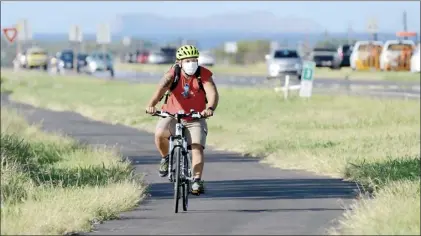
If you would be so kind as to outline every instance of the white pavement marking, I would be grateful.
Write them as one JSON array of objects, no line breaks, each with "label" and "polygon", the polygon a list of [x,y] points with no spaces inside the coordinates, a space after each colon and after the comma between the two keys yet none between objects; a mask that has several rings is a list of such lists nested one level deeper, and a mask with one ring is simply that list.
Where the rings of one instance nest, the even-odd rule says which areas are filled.
[{"label": "white pavement marking", "polygon": [[412,86],[412,90],[419,91],[420,91],[420,86]]}]

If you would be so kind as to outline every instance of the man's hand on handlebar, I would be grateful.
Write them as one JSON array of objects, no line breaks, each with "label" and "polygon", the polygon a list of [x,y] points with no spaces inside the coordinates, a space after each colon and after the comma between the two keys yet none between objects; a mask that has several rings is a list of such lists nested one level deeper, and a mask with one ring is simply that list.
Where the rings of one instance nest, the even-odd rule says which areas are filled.
[{"label": "man's hand on handlebar", "polygon": [[202,118],[202,116],[200,112],[196,112],[192,110],[190,113],[173,114],[163,111],[156,110],[152,113],[148,112],[152,110],[146,109],[146,113],[150,114],[153,116],[166,117],[183,118],[190,117],[198,119]]},{"label": "man's hand on handlebar", "polygon": [[208,109],[206,109],[201,112],[200,111],[201,116],[205,118],[213,116],[213,110],[206,108]]},{"label": "man's hand on handlebar", "polygon": [[155,114],[157,110],[156,107],[152,106],[148,106],[147,108],[146,106],[146,113],[151,114]]}]

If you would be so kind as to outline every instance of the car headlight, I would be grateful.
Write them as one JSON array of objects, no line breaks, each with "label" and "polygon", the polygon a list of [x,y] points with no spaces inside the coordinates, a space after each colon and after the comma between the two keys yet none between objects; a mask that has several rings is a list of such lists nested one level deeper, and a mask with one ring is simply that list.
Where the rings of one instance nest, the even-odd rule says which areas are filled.
[{"label": "car headlight", "polygon": [[302,66],[300,63],[296,63],[298,64],[295,64],[295,69],[300,70]]}]

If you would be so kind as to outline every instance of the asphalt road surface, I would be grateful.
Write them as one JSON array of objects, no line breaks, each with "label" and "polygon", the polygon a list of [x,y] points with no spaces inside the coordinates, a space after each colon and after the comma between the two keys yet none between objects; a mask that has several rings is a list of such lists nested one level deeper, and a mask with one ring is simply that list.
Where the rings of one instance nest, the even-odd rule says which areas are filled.
[{"label": "asphalt road surface", "polygon": [[117,145],[123,155],[130,158],[138,171],[147,174],[145,179],[150,185],[150,195],[136,210],[121,214],[121,219],[109,221],[99,225],[88,235],[191,234],[225,235],[244,234],[283,234],[294,235],[325,234],[325,229],[336,224],[335,220],[342,215],[344,206],[348,206],[356,194],[356,185],[342,180],[319,176],[301,171],[275,169],[259,163],[257,159],[242,157],[234,153],[215,151],[210,148],[206,149],[206,162],[204,176],[207,192],[199,197],[190,197],[189,212],[173,214],[172,186],[167,179],[162,179],[157,175],[158,157],[154,147],[152,135],[135,129],[119,125],[111,125],[87,119],[75,113],[67,112],[55,112],[7,101],[2,95],[2,106],[15,107],[31,123],[43,122],[43,128],[48,131],[60,131],[70,135],[81,141],[94,145],[98,144]]}]

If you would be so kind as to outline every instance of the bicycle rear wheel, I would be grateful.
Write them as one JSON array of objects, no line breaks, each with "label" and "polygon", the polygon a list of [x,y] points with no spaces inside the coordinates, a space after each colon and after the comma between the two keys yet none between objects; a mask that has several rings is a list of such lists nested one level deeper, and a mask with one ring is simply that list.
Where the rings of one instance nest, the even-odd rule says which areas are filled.
[{"label": "bicycle rear wheel", "polygon": [[180,161],[182,157],[182,152],[180,148],[179,147],[175,147],[173,154],[173,158],[175,167],[174,186],[174,212],[177,213],[178,213],[178,208],[180,196],[180,189],[181,185],[180,176]]}]

